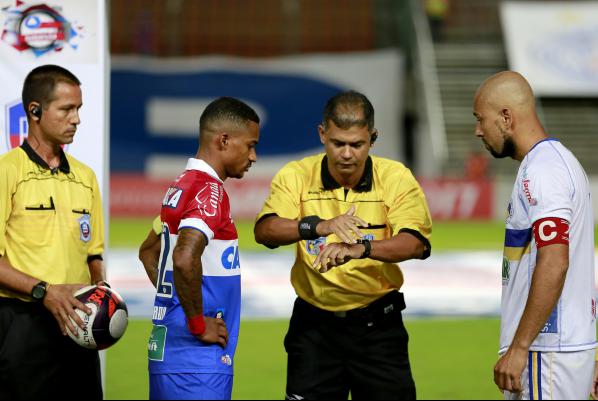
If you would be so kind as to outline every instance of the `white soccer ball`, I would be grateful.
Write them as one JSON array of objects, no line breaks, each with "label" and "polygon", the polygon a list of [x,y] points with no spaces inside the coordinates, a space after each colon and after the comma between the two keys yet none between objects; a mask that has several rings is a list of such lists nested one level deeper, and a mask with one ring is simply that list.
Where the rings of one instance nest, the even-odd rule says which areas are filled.
[{"label": "white soccer ball", "polygon": [[128,314],[127,307],[123,299],[116,291],[104,286],[97,286],[93,285],[82,288],[73,295],[92,310],[92,314],[88,315],[79,309],[74,310],[86,324],[83,330],[71,320],[77,331],[77,336],[73,335],[70,330],[67,330],[68,335],[78,344],[89,349],[96,349],[100,350],[108,348],[114,344],[123,336],[128,324]]}]

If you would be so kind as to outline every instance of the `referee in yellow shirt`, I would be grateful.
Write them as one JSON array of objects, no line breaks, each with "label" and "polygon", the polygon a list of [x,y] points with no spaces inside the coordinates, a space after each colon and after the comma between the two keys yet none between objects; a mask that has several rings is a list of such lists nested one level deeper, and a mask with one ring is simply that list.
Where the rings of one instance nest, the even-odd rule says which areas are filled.
[{"label": "referee in yellow shirt", "polygon": [[363,94],[350,91],[336,95],[327,102],[323,114],[323,123],[317,128],[326,152],[289,163],[278,172],[272,182],[270,194],[258,216],[254,231],[257,242],[271,248],[296,242],[296,259],[291,272],[291,282],[298,296],[285,340],[288,362],[286,399],[347,399],[350,392],[353,399],[415,399],[416,393],[408,357],[408,336],[402,321],[401,311],[406,307],[400,290],[404,279],[397,262],[413,259],[425,259],[430,255],[431,219],[423,192],[410,171],[401,163],[369,155],[369,151],[377,136],[374,126],[374,108]]},{"label": "referee in yellow shirt", "polygon": [[98,352],[80,347],[66,335],[68,330],[76,334],[71,318],[83,328],[83,322],[75,312],[75,308],[91,313],[89,309],[72,295],[78,288],[94,283],[105,284],[102,261],[104,242],[101,197],[94,171],[64,152],[61,147],[72,142],[79,124],[79,109],[82,105],[80,82],[72,73],[58,66],[46,65],[34,69],[26,77],[23,88],[23,102],[29,125],[28,139],[20,147],[0,156],[0,399],[57,399],[76,397],[88,399],[103,399]]}]

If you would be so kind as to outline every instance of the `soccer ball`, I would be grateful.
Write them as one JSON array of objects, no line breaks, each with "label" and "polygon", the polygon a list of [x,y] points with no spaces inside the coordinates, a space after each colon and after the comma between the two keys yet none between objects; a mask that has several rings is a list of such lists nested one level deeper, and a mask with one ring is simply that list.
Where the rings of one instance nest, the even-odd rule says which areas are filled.
[{"label": "soccer ball", "polygon": [[123,299],[116,291],[104,286],[97,286],[93,285],[82,288],[73,295],[92,310],[92,314],[88,315],[79,309],[74,310],[86,325],[85,329],[81,329],[71,318],[71,321],[77,330],[77,336],[73,335],[67,328],[68,335],[78,344],[85,348],[102,350],[111,346],[117,342],[123,335],[128,325],[128,313],[126,305]]}]

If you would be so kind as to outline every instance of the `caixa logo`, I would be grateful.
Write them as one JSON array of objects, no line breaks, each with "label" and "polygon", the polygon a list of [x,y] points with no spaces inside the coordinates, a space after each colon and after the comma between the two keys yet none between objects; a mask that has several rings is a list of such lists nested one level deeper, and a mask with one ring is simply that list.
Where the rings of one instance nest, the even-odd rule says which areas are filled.
[{"label": "caixa logo", "polygon": [[5,42],[21,52],[31,50],[37,58],[51,51],[61,51],[66,43],[73,49],[77,49],[76,40],[81,36],[79,32],[84,28],[63,18],[61,7],[51,7],[45,4],[28,5],[21,0],[17,0],[15,6],[2,9],[5,19],[1,39]]},{"label": "caixa logo", "polygon": [[[26,115],[21,101],[18,100],[11,102],[5,106],[5,119],[6,125],[5,130],[7,149],[13,149],[19,147],[27,137],[28,133],[28,124]],[[62,148],[66,151],[69,145],[63,145]]]},{"label": "caixa logo", "polygon": [[239,257],[238,246],[229,246],[223,253],[221,258],[222,266],[228,270],[239,269],[240,267]]}]

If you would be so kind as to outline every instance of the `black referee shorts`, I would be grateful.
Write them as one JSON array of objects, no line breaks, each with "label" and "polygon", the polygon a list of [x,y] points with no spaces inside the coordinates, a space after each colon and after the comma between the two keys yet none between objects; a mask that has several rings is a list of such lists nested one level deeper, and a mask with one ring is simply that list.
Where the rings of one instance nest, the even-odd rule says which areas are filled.
[{"label": "black referee shorts", "polygon": [[288,332],[285,339],[285,346],[288,356],[288,365],[286,399],[347,399],[350,393],[353,399],[416,399],[416,392],[408,357],[408,335],[403,323],[401,312],[405,307],[403,294],[393,291],[366,307],[342,313],[335,313],[319,309],[298,297],[295,303]]},{"label": "black referee shorts", "polygon": [[78,345],[67,336],[63,336],[55,319],[41,304],[25,302],[14,299],[0,298],[0,400],[45,399],[103,399],[98,351],[86,349]]}]

